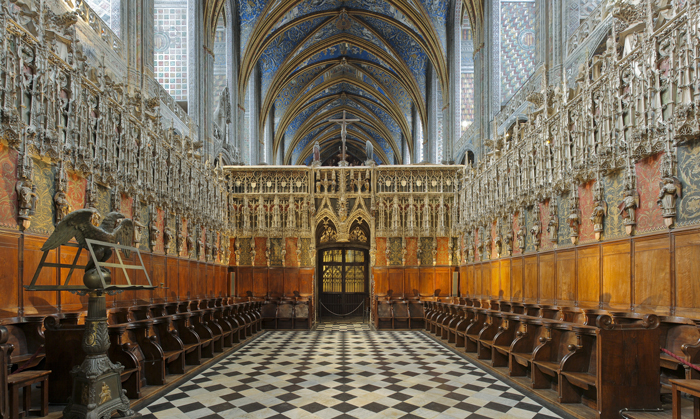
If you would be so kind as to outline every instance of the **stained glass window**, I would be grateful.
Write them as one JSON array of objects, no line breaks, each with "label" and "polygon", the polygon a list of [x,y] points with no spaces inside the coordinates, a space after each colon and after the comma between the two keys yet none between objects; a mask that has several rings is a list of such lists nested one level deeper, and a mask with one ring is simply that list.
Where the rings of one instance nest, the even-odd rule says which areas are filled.
[{"label": "stained glass window", "polygon": [[214,47],[213,84],[212,99],[215,109],[218,104],[219,97],[221,93],[226,86],[227,82],[227,48],[226,25],[223,12],[222,12],[218,20],[215,34]]},{"label": "stained glass window", "polygon": [[475,98],[474,91],[474,48],[471,28],[469,23],[468,18],[464,18],[466,23],[462,26],[461,47],[461,132],[464,133],[474,121],[474,102]]},{"label": "stained glass window", "polygon": [[86,0],[87,3],[117,36],[121,36],[120,32],[121,0]]},{"label": "stained glass window", "polygon": [[154,31],[154,68],[156,78],[169,94],[177,101],[187,101],[188,95],[188,69],[187,14],[187,0],[157,0],[154,9],[155,20]]},{"label": "stained glass window", "polygon": [[501,52],[500,56],[501,78],[501,97],[502,103],[507,102],[531,76],[535,69],[537,38],[537,19],[538,11],[536,2],[532,0],[514,1],[501,0]]}]

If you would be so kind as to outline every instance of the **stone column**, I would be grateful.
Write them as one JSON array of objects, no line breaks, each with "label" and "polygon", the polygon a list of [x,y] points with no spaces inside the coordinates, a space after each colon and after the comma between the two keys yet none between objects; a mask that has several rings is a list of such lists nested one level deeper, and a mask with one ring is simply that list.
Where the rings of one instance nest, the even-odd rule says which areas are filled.
[{"label": "stone column", "polygon": [[275,114],[273,105],[268,113],[267,118],[265,123],[264,142],[264,163],[272,165],[276,161],[273,149],[274,135],[274,118]]},{"label": "stone column", "polygon": [[227,25],[226,29],[227,47],[227,77],[230,96],[230,104],[232,112],[232,121],[228,128],[228,142],[236,148],[242,156],[242,145],[240,141],[238,126],[239,120],[236,116],[240,113],[239,104],[238,74],[240,49],[239,44],[239,31],[233,29],[238,27],[238,14],[232,8],[231,3],[226,3],[225,12]]},{"label": "stone column", "polygon": [[205,112],[206,108],[205,104],[206,100],[203,95],[205,89],[207,54],[204,48],[204,25],[199,24],[204,21],[204,2],[193,0],[188,0],[187,4],[188,32],[187,38],[188,46],[188,113],[195,125],[194,132],[190,133],[193,141],[203,141],[205,144],[205,152],[211,148],[210,140],[206,136]]},{"label": "stone column", "polygon": [[411,109],[412,113],[412,121],[413,143],[413,156],[411,161],[415,163],[419,163],[423,161],[422,148],[423,135],[422,134],[422,125],[419,112],[413,104]]},{"label": "stone column", "polygon": [[123,0],[121,12],[122,20],[121,25],[121,36],[125,46],[128,66],[128,88],[131,93],[148,91],[147,81],[154,76],[154,0]]},{"label": "stone column", "polygon": [[450,83],[449,94],[443,96],[449,106],[444,110],[443,125],[443,155],[437,157],[445,164],[450,164],[454,162],[455,158],[454,154],[456,150],[454,149],[461,135],[461,63],[462,59],[461,54],[461,42],[462,38],[461,30],[462,2],[457,2],[452,12],[449,17],[447,33],[452,35],[447,37],[448,63],[449,79]]},{"label": "stone column", "polygon": [[264,154],[261,147],[261,138],[259,130],[260,104],[260,74],[258,66],[254,65],[248,83],[248,100],[247,100],[249,119],[249,130],[250,162],[254,165],[262,161]]}]

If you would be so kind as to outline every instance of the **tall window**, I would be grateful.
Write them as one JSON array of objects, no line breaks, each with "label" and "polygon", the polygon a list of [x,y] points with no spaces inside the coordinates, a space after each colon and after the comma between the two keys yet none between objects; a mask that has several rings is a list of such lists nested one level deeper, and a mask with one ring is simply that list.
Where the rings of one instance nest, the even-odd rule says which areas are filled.
[{"label": "tall window", "polygon": [[227,84],[227,49],[226,24],[223,11],[218,20],[215,34],[214,47],[213,84],[212,97],[213,103],[217,103],[219,96]]},{"label": "tall window", "polygon": [[187,67],[188,63],[187,20],[187,0],[156,0],[154,11],[154,68],[156,78],[170,95],[185,108],[188,97],[187,79],[188,75]]},{"label": "tall window", "polygon": [[121,37],[120,30],[121,4],[121,0],[86,0],[87,3],[117,36]]},{"label": "tall window", "polygon": [[501,0],[501,53],[500,57],[501,73],[501,102],[506,103],[528,79],[534,73],[536,58],[536,36],[537,6],[534,0],[511,1]]},{"label": "tall window", "polygon": [[465,23],[462,27],[461,40],[461,128],[462,135],[474,121],[474,102],[475,98],[474,87],[474,47],[471,28],[468,18],[465,18]]}]

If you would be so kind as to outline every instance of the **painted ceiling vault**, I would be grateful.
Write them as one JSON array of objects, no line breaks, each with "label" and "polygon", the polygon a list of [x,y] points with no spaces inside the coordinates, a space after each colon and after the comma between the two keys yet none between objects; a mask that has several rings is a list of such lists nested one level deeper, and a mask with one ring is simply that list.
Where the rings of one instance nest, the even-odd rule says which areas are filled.
[{"label": "painted ceiling vault", "polygon": [[380,164],[403,163],[402,141],[406,142],[409,154],[415,146],[412,125],[419,121],[424,127],[427,122],[426,71],[431,65],[438,80],[438,88],[445,92],[448,85],[446,58],[446,29],[449,0],[237,0],[240,29],[239,97],[244,97],[256,65],[259,71],[261,96],[259,126],[262,134],[269,115],[274,115],[274,156],[282,149],[285,164],[303,164],[311,162],[314,141],[320,141],[323,156],[332,156],[340,148],[340,127],[327,121],[333,118],[340,118],[345,110],[348,117],[362,120],[348,128],[348,151],[359,161],[365,161],[364,145],[367,140],[373,143],[375,161]]}]

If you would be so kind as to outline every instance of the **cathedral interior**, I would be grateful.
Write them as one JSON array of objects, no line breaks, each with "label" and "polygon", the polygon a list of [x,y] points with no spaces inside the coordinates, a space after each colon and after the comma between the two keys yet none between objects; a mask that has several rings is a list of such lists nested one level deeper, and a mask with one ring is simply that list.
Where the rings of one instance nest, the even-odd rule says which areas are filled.
[{"label": "cathedral interior", "polygon": [[0,419],[142,417],[147,418],[503,418],[654,419],[700,417],[700,0],[0,0]]}]

